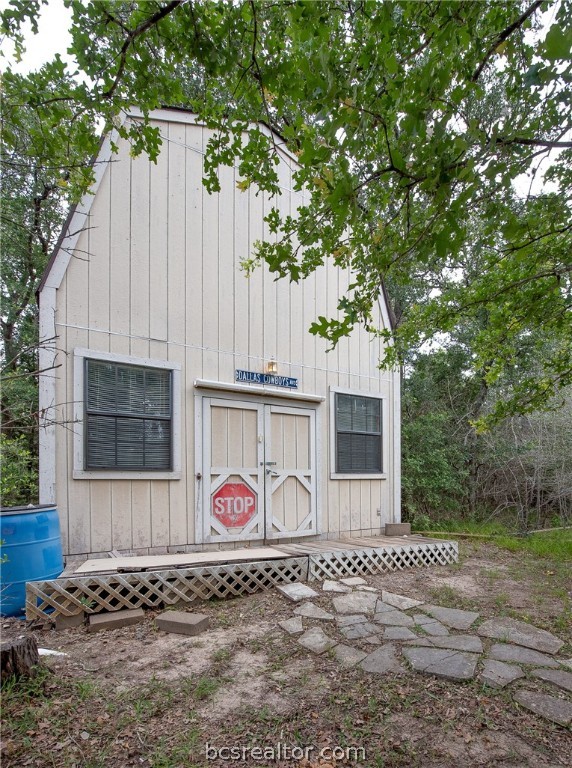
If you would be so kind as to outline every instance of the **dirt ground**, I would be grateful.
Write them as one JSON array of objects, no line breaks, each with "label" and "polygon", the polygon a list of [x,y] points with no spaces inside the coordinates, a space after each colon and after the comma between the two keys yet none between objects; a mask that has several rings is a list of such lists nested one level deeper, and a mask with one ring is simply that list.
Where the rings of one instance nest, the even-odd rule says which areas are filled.
[{"label": "dirt ground", "polygon": [[[144,768],[200,768],[229,765],[314,767],[319,765],[418,766],[425,768],[461,768],[472,766],[508,766],[537,768],[569,765],[572,743],[570,731],[518,707],[507,688],[498,692],[477,682],[455,683],[408,672],[401,675],[374,676],[358,668],[344,669],[329,653],[317,656],[305,650],[278,626],[280,619],[292,617],[293,605],[274,590],[247,597],[201,604],[198,610],[210,615],[211,630],[195,638],[161,632],[154,627],[152,612],[137,626],[90,635],[83,627],[64,631],[29,629],[16,620],[3,620],[3,639],[32,631],[40,647],[63,651],[65,656],[43,658],[47,669],[26,685],[8,687],[3,698],[2,766],[9,768],[24,766],[98,768],[137,766]],[[367,577],[369,585],[442,605],[478,610],[483,618],[508,614],[553,632],[567,642],[561,653],[572,657],[570,570],[565,565],[472,543],[461,545],[461,561],[453,566],[418,569]],[[222,747],[257,747],[261,750],[236,758],[214,752]],[[301,760],[301,752],[287,753],[295,746],[309,750]],[[329,608],[328,597],[313,601]]]}]

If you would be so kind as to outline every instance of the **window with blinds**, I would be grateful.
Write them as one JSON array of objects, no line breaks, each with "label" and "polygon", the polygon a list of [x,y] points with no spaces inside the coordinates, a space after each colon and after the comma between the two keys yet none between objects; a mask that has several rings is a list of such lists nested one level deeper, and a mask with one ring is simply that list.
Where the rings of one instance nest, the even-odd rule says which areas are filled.
[{"label": "window with blinds", "polygon": [[382,472],[382,424],[381,399],[337,393],[335,398],[336,406],[336,473],[346,473],[374,474]]},{"label": "window with blinds", "polygon": [[122,470],[170,470],[172,466],[172,375],[170,370],[157,369],[90,359],[85,359],[85,470],[105,469]]}]

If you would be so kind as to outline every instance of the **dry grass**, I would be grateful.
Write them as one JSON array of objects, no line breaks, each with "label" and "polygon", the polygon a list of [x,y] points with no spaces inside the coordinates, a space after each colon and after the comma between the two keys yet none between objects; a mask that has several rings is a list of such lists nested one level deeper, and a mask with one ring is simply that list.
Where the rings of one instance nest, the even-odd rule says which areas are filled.
[{"label": "dry grass", "polygon": [[[318,765],[403,766],[454,768],[469,766],[566,766],[570,744],[569,732],[517,707],[508,691],[493,691],[476,682],[457,684],[408,672],[399,676],[375,677],[355,668],[346,671],[328,653],[316,658],[276,627],[277,620],[291,615],[292,605],[274,592],[205,605],[214,629],[198,639],[155,632],[150,618],[143,625],[93,636],[81,629],[38,634],[39,645],[60,648],[69,656],[50,660],[32,681],[8,684],[3,692],[2,768],[33,766],[40,768],[199,768],[228,766],[233,761],[205,758],[205,745],[270,747],[277,744],[316,748],[309,760],[263,761],[248,758],[239,765],[313,768]],[[463,544],[461,568],[436,568],[370,577],[371,585],[453,606],[477,608],[483,617],[508,613],[554,631],[570,642],[570,599],[561,562],[530,554],[514,554],[490,545]],[[320,748],[365,748],[366,760],[319,761]]]}]

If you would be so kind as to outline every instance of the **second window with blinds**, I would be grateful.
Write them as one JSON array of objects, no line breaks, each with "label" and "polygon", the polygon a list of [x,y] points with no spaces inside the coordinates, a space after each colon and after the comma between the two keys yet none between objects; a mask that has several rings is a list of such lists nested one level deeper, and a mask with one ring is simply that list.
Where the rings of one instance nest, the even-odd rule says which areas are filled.
[{"label": "second window with blinds", "polygon": [[372,397],[336,392],[334,396],[335,452],[335,475],[379,475],[383,473],[382,436],[382,400],[377,397]]}]

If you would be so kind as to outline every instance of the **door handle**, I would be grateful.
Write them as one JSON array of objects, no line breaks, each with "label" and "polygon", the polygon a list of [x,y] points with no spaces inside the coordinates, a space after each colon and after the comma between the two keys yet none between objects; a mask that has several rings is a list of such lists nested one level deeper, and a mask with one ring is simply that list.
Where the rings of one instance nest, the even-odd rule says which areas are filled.
[{"label": "door handle", "polygon": [[278,476],[279,474],[278,472],[270,468],[268,468],[267,467],[266,472],[267,475]]}]

